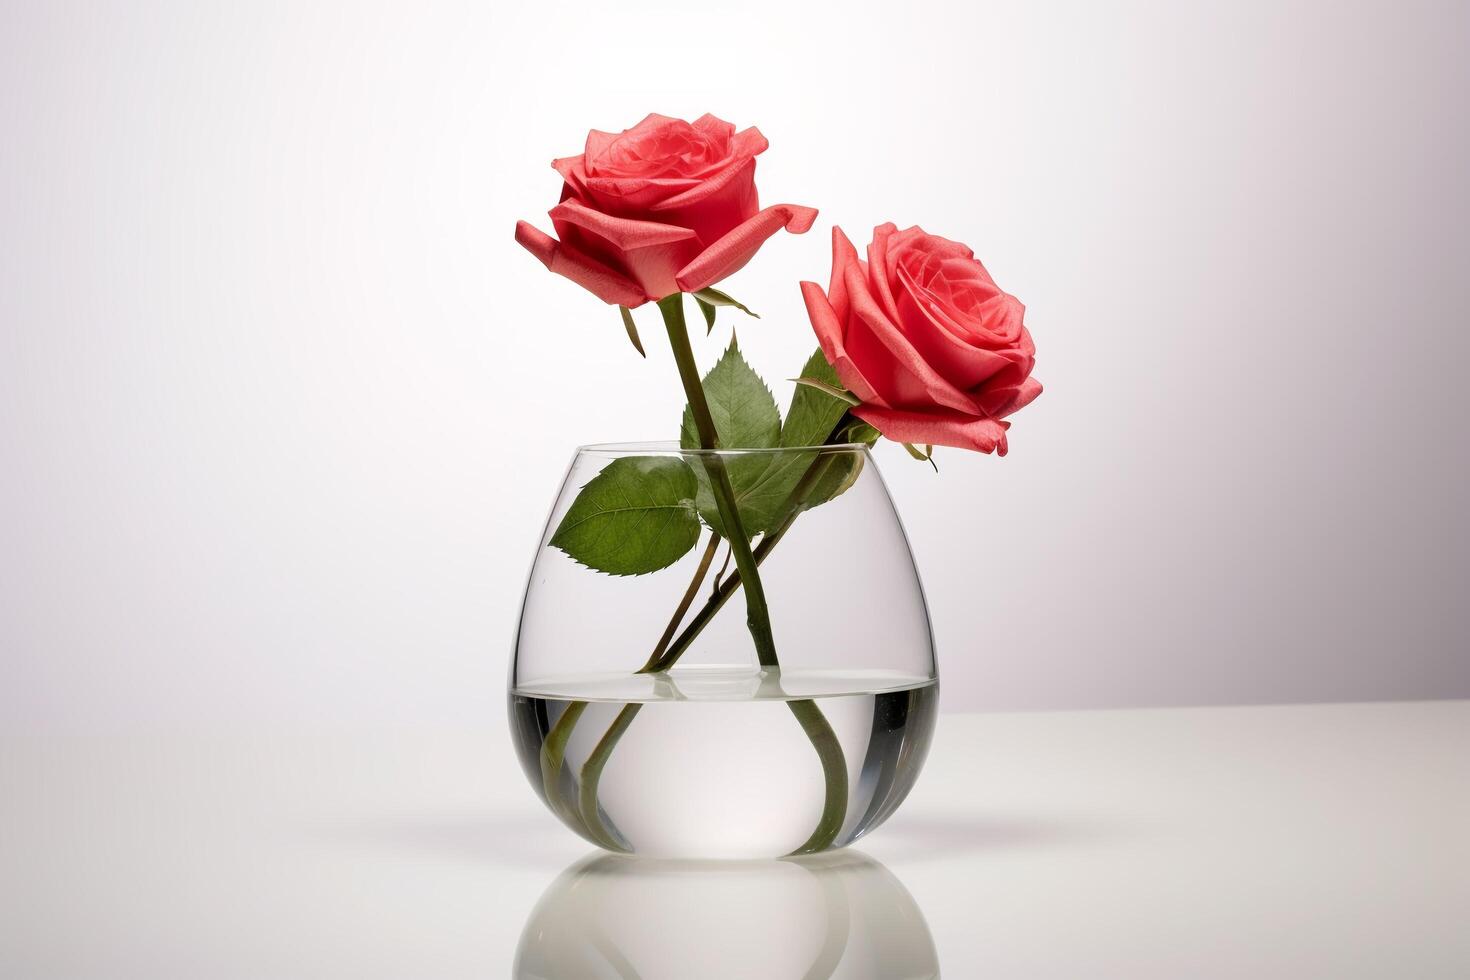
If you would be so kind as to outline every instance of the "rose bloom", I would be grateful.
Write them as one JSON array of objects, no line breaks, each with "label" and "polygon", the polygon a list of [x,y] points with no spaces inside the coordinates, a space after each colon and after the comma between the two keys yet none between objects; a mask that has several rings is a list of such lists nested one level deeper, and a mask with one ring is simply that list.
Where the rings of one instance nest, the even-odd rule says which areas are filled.
[{"label": "rose bloom", "polygon": [[832,280],[826,294],[815,282],[800,283],[809,314],[823,351],[845,387],[862,402],[852,412],[892,441],[963,448],[1006,455],[1006,417],[1035,399],[1043,388],[1031,375],[1036,349],[1023,323],[1024,306],[999,288],[968,247],[913,227],[900,232],[891,222],[876,228],[864,263],[841,230],[834,227]]},{"label": "rose bloom", "polygon": [[707,114],[692,122],[651,114],[636,126],[619,134],[590,131],[583,154],[552,162],[565,181],[560,203],[548,213],[560,242],[524,221],[517,222],[515,239],[551,270],[585,287],[607,303],[633,307],[678,292],[693,292],[711,285],[743,267],[765,240],[783,227],[794,233],[806,232],[816,218],[816,210],[793,205],[774,205],[761,211],[754,182],[755,157],[767,148],[767,141],[755,127],[738,132],[733,125]]}]

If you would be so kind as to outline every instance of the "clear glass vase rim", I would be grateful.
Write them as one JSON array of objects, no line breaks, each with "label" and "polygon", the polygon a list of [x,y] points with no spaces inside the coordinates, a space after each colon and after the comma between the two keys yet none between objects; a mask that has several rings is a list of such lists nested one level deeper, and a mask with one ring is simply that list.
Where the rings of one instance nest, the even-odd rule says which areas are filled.
[{"label": "clear glass vase rim", "polygon": [[719,455],[723,456],[793,454],[820,452],[867,452],[870,447],[864,443],[844,443],[807,446],[785,446],[762,448],[725,448],[707,449],[682,447],[676,440],[661,441],[613,442],[581,445],[575,448],[578,455],[588,454],[618,456],[657,454],[684,455]]}]

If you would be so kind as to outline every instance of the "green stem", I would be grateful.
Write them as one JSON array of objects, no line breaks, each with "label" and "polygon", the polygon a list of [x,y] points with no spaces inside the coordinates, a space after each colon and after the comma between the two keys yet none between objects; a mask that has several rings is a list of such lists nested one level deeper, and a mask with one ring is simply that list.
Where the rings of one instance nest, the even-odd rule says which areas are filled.
[{"label": "green stem", "polygon": [[791,853],[796,854],[816,853],[830,846],[840,832],[846,816],[848,793],[848,775],[844,751],[834,731],[814,700],[790,700],[786,703],[816,750],[822,765],[825,785],[824,807],[817,826],[807,840]]},{"label": "green stem", "polygon": [[641,702],[631,702],[624,705],[583,766],[580,780],[579,803],[582,822],[611,849],[624,850],[623,846],[612,840],[612,836],[603,825],[598,799],[598,788],[602,773],[616,745],[643,706]]},{"label": "green stem", "polygon": [[721,539],[719,535],[712,532],[711,537],[687,589],[649,658],[639,673],[651,672],[651,667],[660,660],[698,592],[711,565]]},{"label": "green stem", "polygon": [[569,703],[561,715],[548,731],[541,748],[540,761],[544,789],[548,804],[558,815],[569,815],[570,808],[562,797],[560,783],[567,744],[579,718],[589,705],[587,701],[574,701]]},{"label": "green stem", "polygon": [[[691,621],[658,659],[645,666],[641,672],[654,672],[666,670],[677,661],[741,585],[744,578],[737,566],[737,571],[720,583],[712,595]],[[831,456],[817,460],[806,472],[788,497],[783,518],[771,531],[765,534],[753,552],[754,563],[758,566],[778,543],[801,512],[805,502],[818,481],[831,465]]]},{"label": "green stem", "polygon": [[[747,625],[755,645],[758,660],[763,667],[779,666],[757,560],[742,525],[732,483],[719,453],[707,453],[702,458],[737,569],[730,582],[744,583],[747,609]],[[814,701],[806,700],[787,703],[816,749],[823,769],[826,788],[823,811],[818,826],[797,853],[820,850],[830,845],[838,834],[846,812],[848,790],[845,754],[831,727]],[[718,436],[706,399],[685,326],[682,294],[677,293],[658,301],[702,448],[709,451],[718,448]],[[804,501],[816,479],[806,480],[818,467],[814,464],[803,477],[800,501]],[[661,659],[676,660],[688,646],[687,642],[677,652],[667,651]],[[783,525],[782,533],[801,507],[798,502]],[[622,733],[610,731],[609,753]],[[778,540],[779,534],[764,537],[761,545]]]},{"label": "green stem", "polygon": [[[709,475],[715,501],[739,573],[746,586],[747,625],[755,646],[758,660],[765,667],[779,666],[765,594],[749,541],[740,518],[733,487],[722,457],[716,452],[701,455],[701,461]],[[709,408],[688,336],[684,315],[682,293],[675,293],[658,301],[702,449],[713,450],[718,448],[718,435]]]},{"label": "green stem", "polygon": [[[639,673],[651,673],[667,669],[683,655],[698,634],[742,583],[746,584],[747,621],[762,667],[778,666],[765,596],[757,567],[793,523],[830,461],[819,458],[808,468],[788,498],[785,515],[776,528],[764,535],[758,548],[753,551],[743,528],[729,475],[719,454],[710,454],[703,459],[737,569],[727,581],[721,582],[698,616],[671,646],[670,638],[688,610],[710,566],[720,537],[713,535],[690,584],[650,658]],[[793,854],[813,853],[829,847],[841,830],[847,808],[848,778],[845,755],[833,729],[814,700],[804,699],[786,702],[816,751],[824,772],[824,806],[816,829]],[[680,293],[658,302],[703,449],[718,448],[718,437],[688,339]],[[616,746],[641,710],[641,703],[628,703],[622,708],[583,766],[580,780],[578,806],[580,820],[598,839],[612,839],[602,824],[597,792],[602,772]],[[561,737],[562,751],[571,731]]]}]

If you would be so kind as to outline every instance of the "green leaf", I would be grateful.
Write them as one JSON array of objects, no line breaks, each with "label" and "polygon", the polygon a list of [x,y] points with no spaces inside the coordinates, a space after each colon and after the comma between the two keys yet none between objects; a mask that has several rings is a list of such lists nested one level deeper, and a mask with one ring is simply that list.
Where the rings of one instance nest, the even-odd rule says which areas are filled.
[{"label": "green leaf", "polygon": [[693,293],[696,299],[711,306],[727,306],[736,308],[750,316],[759,319],[759,315],[753,312],[743,304],[723,292],[712,287],[707,287]]},{"label": "green leaf", "polygon": [[824,461],[826,467],[815,483],[803,506],[808,510],[826,503],[839,496],[854,485],[861,472],[864,460],[860,454],[850,453],[830,454]]},{"label": "green leaf", "polygon": [[712,332],[716,318],[716,311],[713,305],[700,298],[696,295],[696,302],[702,313],[707,324],[707,335]]},{"label": "green leaf", "polygon": [[695,545],[701,530],[693,504],[698,490],[694,473],[684,460],[674,457],[645,456],[620,458],[613,461],[583,487],[549,542],[583,565],[613,575],[638,575],[656,571],[674,563]]},{"label": "green leaf", "polygon": [[800,377],[789,379],[795,384],[812,388],[839,400],[850,406],[856,407],[861,404],[861,400],[844,389],[810,377]]},{"label": "green leaf", "polygon": [[[855,483],[862,470],[865,457],[853,452],[828,454],[824,459],[825,470],[818,478],[804,505],[805,509],[817,507],[841,495]],[[838,444],[861,444],[872,446],[880,436],[877,430],[864,421],[849,415],[845,418],[832,441]]]},{"label": "green leaf", "polygon": [[636,325],[629,308],[620,305],[619,308],[624,326],[630,340],[637,351],[646,358],[646,354],[640,340]]},{"label": "green leaf", "polygon": [[794,394],[781,434],[781,446],[796,447],[820,445],[826,442],[833,429],[842,418],[851,403],[833,393],[841,390],[839,379],[819,348],[811,356],[801,370],[801,381],[814,383],[800,383]]},{"label": "green leaf", "polygon": [[870,447],[874,445],[882,435],[876,429],[866,422],[855,417],[849,417],[836,441],[844,443],[862,443]]},{"label": "green leaf", "polygon": [[[773,448],[780,440],[781,420],[774,398],[759,376],[751,369],[733,341],[724,354],[703,380],[704,390],[719,439],[719,448],[734,449]],[[692,413],[686,404],[681,427],[681,447],[699,448],[700,444]]]},{"label": "green leaf", "polygon": [[[825,471],[804,505],[810,507],[830,499],[850,486],[861,467],[861,458],[850,454],[820,454],[815,450],[807,452],[785,453],[756,457],[738,457],[727,460],[743,527],[750,536],[774,529],[785,517],[790,496],[810,467],[821,461]],[[822,389],[802,384],[796,390],[776,444],[785,449],[823,445],[845,416],[849,404]],[[836,388],[839,380],[819,349],[808,359],[802,370],[803,376]],[[701,515],[716,532],[724,533],[701,467],[696,467],[701,493],[697,499]]]},{"label": "green leaf", "polygon": [[[770,530],[784,517],[787,501],[807,470],[819,460],[819,453],[813,452],[773,454],[767,466],[749,476],[743,486],[737,486],[737,500],[747,533]],[[798,385],[780,433],[779,444],[783,449],[823,445],[847,412],[848,403],[822,388],[806,385]],[[803,377],[838,390],[838,377],[818,349],[806,362],[801,373]]]},{"label": "green leaf", "polygon": [[927,445],[921,452],[915,444],[903,443],[903,446],[910,456],[916,460],[930,463],[936,473],[939,469],[933,460],[933,445]]},{"label": "green leaf", "polygon": [[[733,340],[724,355],[702,381],[721,449],[757,449],[774,448],[780,443],[781,419],[774,398],[759,376],[751,369]],[[757,455],[725,457],[725,468],[730,478],[745,531],[750,537],[768,528],[766,523],[747,507],[746,499],[772,461],[772,455]],[[702,462],[695,462],[693,468],[697,481],[696,503],[699,512],[711,529],[723,536],[728,536],[718,511],[708,473]],[[681,427],[681,447],[692,449],[699,448],[700,444],[692,413],[686,405]]]},{"label": "green leaf", "polygon": [[[819,349],[804,364],[801,376],[820,385],[801,384],[796,388],[784,426],[768,390],[742,359],[735,343],[704,381],[723,448],[817,447],[829,442],[874,444],[879,434],[869,425],[847,414],[849,402],[827,390],[841,391],[837,376]],[[862,470],[863,456],[849,452],[821,453],[815,448],[805,452],[729,457],[725,458],[744,530],[750,537],[772,530],[785,518],[792,493],[813,464],[823,467],[802,506],[807,509],[829,501],[853,485]],[[695,499],[700,515],[715,532],[725,534],[703,465],[693,465],[699,489]],[[699,446],[691,414],[686,410],[680,443],[688,449]],[[772,425],[779,425],[779,434],[773,438]]]}]

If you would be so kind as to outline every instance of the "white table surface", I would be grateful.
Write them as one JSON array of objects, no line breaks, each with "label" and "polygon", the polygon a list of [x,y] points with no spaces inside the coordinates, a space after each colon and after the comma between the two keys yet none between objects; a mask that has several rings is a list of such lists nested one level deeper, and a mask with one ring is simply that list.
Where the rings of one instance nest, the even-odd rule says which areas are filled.
[{"label": "white table surface", "polygon": [[946,977],[1301,977],[1470,978],[1470,701],[1414,703],[942,716],[931,759],[913,795],[893,819],[829,868],[774,863],[730,869],[605,862],[580,875],[562,872],[594,852],[545,813],[515,764],[504,729],[294,734],[6,738],[0,748],[0,977],[495,977],[519,975],[682,977],[882,976],[939,966]]}]

